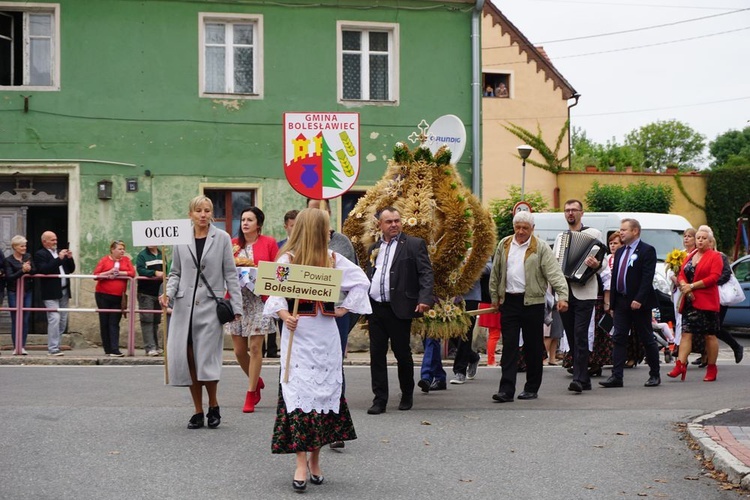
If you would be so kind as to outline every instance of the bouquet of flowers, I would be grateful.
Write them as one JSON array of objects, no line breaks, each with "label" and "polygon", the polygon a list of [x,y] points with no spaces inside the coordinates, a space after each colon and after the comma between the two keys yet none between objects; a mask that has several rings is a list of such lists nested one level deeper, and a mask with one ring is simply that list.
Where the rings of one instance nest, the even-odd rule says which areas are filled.
[{"label": "bouquet of flowers", "polygon": [[666,258],[665,263],[674,274],[678,275],[682,266],[684,262],[687,257],[687,252],[684,250],[675,248],[667,254]]}]

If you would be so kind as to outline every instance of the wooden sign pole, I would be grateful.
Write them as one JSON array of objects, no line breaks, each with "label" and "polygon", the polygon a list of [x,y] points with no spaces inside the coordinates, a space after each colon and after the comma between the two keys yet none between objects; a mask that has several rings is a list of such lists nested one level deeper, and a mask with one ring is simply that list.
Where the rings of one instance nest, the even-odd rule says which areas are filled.
[{"label": "wooden sign pole", "polygon": [[[164,373],[165,385],[169,385],[168,351],[167,348],[168,330],[167,322],[168,324],[167,306],[162,306],[163,343],[164,353]],[[167,284],[166,246],[162,246],[162,265],[163,293],[166,294]]]},{"label": "wooden sign pole", "polygon": [[[285,364],[284,377],[283,382],[288,384],[289,377],[290,363],[292,344],[293,344],[294,330],[289,330],[289,336]],[[292,315],[293,317],[297,317],[298,311],[299,299],[294,299],[294,303]]]}]

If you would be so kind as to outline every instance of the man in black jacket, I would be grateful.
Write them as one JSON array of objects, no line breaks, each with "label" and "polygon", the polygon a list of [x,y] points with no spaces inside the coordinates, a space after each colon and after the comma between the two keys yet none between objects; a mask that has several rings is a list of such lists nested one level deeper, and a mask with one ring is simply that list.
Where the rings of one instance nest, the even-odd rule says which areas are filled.
[{"label": "man in black jacket", "polygon": [[377,215],[379,228],[382,233],[382,239],[371,247],[366,272],[371,281],[370,296],[373,312],[369,319],[370,354],[372,389],[375,396],[368,413],[376,415],[385,412],[388,400],[387,353],[389,340],[397,361],[399,382],[402,394],[399,410],[408,410],[412,408],[414,387],[413,360],[410,344],[411,319],[420,316],[434,304],[433,291],[434,277],[425,240],[402,234],[401,216],[394,207],[386,207]]},{"label": "man in black jacket", "polygon": [[[50,309],[67,308],[70,296],[70,280],[63,276],[67,274],[72,274],[75,270],[75,265],[72,253],[67,249],[57,250],[57,235],[51,231],[47,231],[42,234],[41,240],[43,247],[34,254],[34,261],[38,274],[62,275],[62,277],[40,279],[41,296],[45,307]],[[60,348],[60,339],[67,326],[67,312],[47,311],[48,333],[48,356],[62,356],[63,354]]]}]

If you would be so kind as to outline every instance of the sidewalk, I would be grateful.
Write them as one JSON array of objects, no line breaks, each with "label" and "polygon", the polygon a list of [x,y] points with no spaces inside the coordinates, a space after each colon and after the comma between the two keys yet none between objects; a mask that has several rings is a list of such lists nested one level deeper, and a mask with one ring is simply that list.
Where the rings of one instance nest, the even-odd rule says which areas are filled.
[{"label": "sidewalk", "polygon": [[699,417],[687,426],[689,434],[699,444],[705,459],[712,462],[716,470],[726,473],[729,481],[734,484],[738,484],[745,490],[750,490],[750,407],[739,409],[724,409]]}]

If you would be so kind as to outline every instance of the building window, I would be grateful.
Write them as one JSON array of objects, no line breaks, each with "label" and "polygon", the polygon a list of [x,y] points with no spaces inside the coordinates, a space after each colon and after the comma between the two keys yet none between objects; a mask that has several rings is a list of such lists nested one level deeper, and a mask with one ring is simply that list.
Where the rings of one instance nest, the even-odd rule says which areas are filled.
[{"label": "building window", "polygon": [[200,50],[201,96],[231,95],[235,97],[262,98],[262,84],[263,80],[262,67],[262,16],[250,16],[230,14],[200,14]]},{"label": "building window", "polygon": [[483,82],[484,80],[483,93],[483,97],[488,97],[511,98],[511,75],[507,73],[483,73]]},{"label": "building window", "polygon": [[12,4],[0,1],[0,89],[9,89],[30,88],[40,90],[59,90],[59,4],[16,3]]},{"label": "building window", "polygon": [[339,101],[361,101],[397,103],[398,99],[398,24],[338,22],[338,60]]},{"label": "building window", "polygon": [[240,226],[240,217],[241,213],[245,208],[256,205],[256,190],[224,189],[205,189],[204,194],[214,203],[214,225],[218,228],[222,229],[234,236],[238,233]]}]

